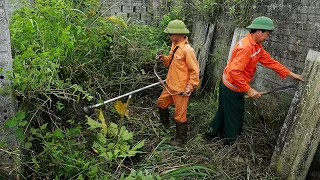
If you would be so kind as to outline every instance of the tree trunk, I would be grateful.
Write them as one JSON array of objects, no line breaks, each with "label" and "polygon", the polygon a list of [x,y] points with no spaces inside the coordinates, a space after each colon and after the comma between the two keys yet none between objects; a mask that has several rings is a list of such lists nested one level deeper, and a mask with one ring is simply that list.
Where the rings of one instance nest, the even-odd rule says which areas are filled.
[{"label": "tree trunk", "polygon": [[4,143],[7,144],[7,147],[0,146],[0,174],[7,174],[10,179],[18,179],[17,175],[14,170],[17,170],[17,166],[20,158],[18,153],[13,154],[12,151],[19,152],[17,149],[17,142],[15,137],[13,133],[13,129],[3,129],[3,125],[6,120],[14,116],[15,112],[14,105],[10,83],[7,76],[6,71],[12,71],[12,65],[11,46],[10,42],[9,21],[8,17],[9,15],[8,3],[7,0],[0,0],[0,67],[2,70],[0,73],[0,89],[5,93],[0,93],[0,143]]},{"label": "tree trunk", "polygon": [[299,89],[296,93],[293,100],[287,116],[285,120],[278,139],[271,162],[271,166],[279,175],[288,180],[301,180],[305,179],[314,156],[319,144],[320,136],[320,61],[320,53],[315,51],[309,50],[306,60],[304,70],[302,75],[305,79],[305,82],[299,84]]}]

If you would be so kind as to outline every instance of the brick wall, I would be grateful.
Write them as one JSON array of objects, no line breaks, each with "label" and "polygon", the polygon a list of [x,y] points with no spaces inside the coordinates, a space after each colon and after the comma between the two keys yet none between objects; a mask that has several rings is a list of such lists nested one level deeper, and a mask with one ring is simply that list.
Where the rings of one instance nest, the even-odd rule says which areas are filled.
[{"label": "brick wall", "polygon": [[159,1],[153,0],[102,0],[101,2],[102,10],[103,14],[109,16],[116,15],[120,15],[123,19],[128,20],[132,23],[141,24],[146,24],[150,23],[153,19],[154,18],[154,14],[158,14],[160,5],[159,7],[158,2]]}]

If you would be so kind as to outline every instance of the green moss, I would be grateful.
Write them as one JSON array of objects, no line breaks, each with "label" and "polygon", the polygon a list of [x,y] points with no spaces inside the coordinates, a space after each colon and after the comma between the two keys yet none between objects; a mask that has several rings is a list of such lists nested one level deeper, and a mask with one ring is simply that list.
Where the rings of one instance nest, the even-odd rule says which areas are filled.
[{"label": "green moss", "polygon": [[275,170],[277,171],[275,172],[280,172],[280,171],[282,168],[282,163],[280,159],[277,161],[277,162]]}]

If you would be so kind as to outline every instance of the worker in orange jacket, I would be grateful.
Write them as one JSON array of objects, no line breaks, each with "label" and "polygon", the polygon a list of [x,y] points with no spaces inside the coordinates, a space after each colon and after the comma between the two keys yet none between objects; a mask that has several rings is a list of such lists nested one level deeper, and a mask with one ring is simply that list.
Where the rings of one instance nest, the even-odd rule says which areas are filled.
[{"label": "worker in orange jacket", "polygon": [[170,21],[167,27],[164,32],[168,34],[172,44],[169,56],[160,55],[159,58],[165,66],[169,68],[166,80],[166,87],[158,99],[157,105],[159,110],[160,118],[160,122],[164,124],[167,128],[169,125],[169,115],[168,106],[174,104],[175,107],[174,118],[176,122],[176,135],[175,139],[170,143],[173,145],[179,145],[185,143],[187,135],[188,128],[187,121],[187,105],[189,97],[194,89],[198,86],[199,82],[199,64],[196,58],[195,53],[193,49],[190,45],[188,41],[188,37],[185,35],[189,33],[189,31],[181,20],[174,20]]},{"label": "worker in orange jacket", "polygon": [[256,67],[258,62],[267,67],[273,70],[282,78],[289,76],[295,79],[303,81],[302,76],[294,73],[274,59],[270,57],[267,51],[262,47],[261,43],[265,41],[274,29],[273,22],[270,18],[262,16],[257,18],[246,28],[251,31],[247,35],[238,42],[232,52],[232,54],[224,70],[220,84],[219,95],[219,104],[218,109],[214,118],[210,125],[208,132],[205,136],[210,139],[224,134],[225,138],[224,144],[228,145],[232,144],[240,133],[241,133],[244,119],[244,93],[246,93],[253,98],[261,98],[261,93],[252,88],[250,84],[256,70]]}]

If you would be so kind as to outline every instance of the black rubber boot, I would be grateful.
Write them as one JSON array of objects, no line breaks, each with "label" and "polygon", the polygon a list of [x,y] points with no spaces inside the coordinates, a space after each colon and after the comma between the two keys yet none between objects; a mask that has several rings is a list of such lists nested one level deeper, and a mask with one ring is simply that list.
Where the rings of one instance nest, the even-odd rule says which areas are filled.
[{"label": "black rubber boot", "polygon": [[160,123],[161,123],[167,128],[171,127],[170,126],[169,115],[170,117],[168,108],[164,109],[158,108],[159,110],[160,119]]},{"label": "black rubber boot", "polygon": [[187,122],[181,123],[176,121],[176,135],[175,139],[170,142],[170,144],[174,146],[178,146],[186,143],[187,137],[188,128],[188,124]]}]

